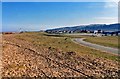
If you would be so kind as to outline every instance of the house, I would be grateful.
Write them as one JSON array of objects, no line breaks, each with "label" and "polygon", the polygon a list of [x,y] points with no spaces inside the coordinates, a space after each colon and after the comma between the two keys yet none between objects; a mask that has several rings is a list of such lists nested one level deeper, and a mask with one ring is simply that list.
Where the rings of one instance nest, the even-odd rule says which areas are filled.
[{"label": "house", "polygon": [[119,36],[120,35],[120,31],[110,31],[108,32],[104,32],[102,33],[106,36]]}]

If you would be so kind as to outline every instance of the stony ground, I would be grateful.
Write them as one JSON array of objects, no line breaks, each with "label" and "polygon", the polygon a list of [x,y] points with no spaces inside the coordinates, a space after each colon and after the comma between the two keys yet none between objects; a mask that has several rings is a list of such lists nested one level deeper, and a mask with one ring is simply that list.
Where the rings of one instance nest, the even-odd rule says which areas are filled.
[{"label": "stony ground", "polygon": [[113,77],[116,79],[118,78],[119,69],[118,68],[118,62],[101,58],[99,58],[89,55],[85,55],[79,56],[75,53],[77,52],[64,52],[61,50],[49,47],[50,48],[35,47],[34,45],[27,41],[21,40],[14,38],[14,35],[7,35],[3,36],[3,44],[2,63],[2,76],[5,77],[90,77],[100,78],[109,77]]}]

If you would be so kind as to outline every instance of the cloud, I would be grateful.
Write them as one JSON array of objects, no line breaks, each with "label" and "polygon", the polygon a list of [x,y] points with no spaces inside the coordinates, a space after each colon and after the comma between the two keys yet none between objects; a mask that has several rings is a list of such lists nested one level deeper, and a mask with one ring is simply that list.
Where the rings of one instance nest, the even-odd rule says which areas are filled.
[{"label": "cloud", "polygon": [[118,8],[118,3],[120,0],[105,0],[106,3],[105,4],[104,8]]},{"label": "cloud", "polygon": [[114,2],[118,3],[120,0],[105,0],[105,2]]},{"label": "cloud", "polygon": [[106,2],[104,6],[104,8],[118,8],[118,2]]},{"label": "cloud", "polygon": [[119,18],[117,17],[95,17],[95,19],[100,20],[117,20]]},{"label": "cloud", "polygon": [[109,24],[114,23],[118,23],[118,17],[95,17],[94,20],[100,23],[104,23]]}]

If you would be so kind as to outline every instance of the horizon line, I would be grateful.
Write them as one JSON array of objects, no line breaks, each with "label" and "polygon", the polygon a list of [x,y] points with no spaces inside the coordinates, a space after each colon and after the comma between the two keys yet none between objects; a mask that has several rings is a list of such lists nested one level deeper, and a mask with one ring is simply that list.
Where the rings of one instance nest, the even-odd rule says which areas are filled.
[{"label": "horizon line", "polygon": [[[120,24],[120,23],[115,23],[107,24],[103,23],[105,24],[97,23],[90,23],[92,24],[87,24],[75,25],[62,26],[51,28],[45,29],[35,30],[31,30],[23,29],[23,31],[33,32],[38,31],[44,31],[50,29],[62,28],[69,27],[81,26],[90,25],[107,25],[116,24]],[[5,31],[1,30],[0,32],[20,32],[17,30],[11,31],[13,30],[9,31]],[[21,27],[21,29],[22,29],[22,28]]]}]

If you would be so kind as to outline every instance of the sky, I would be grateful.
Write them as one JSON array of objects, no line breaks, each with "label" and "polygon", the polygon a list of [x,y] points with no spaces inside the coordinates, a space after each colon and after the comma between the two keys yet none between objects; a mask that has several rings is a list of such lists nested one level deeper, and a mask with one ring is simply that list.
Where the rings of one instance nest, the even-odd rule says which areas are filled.
[{"label": "sky", "polygon": [[[0,1],[0,17],[2,17],[2,3]],[[2,30],[2,18],[0,18],[0,33]]]},{"label": "sky", "polygon": [[54,28],[62,27],[67,26],[67,27],[77,25],[95,24],[108,24],[117,23],[118,21],[118,5],[114,2],[3,2],[2,5],[2,30],[5,31],[19,31],[20,28],[25,31],[36,31],[49,29]]},{"label": "sky", "polygon": [[29,2],[27,1],[32,2],[118,2],[120,0],[1,0],[4,2]]}]

